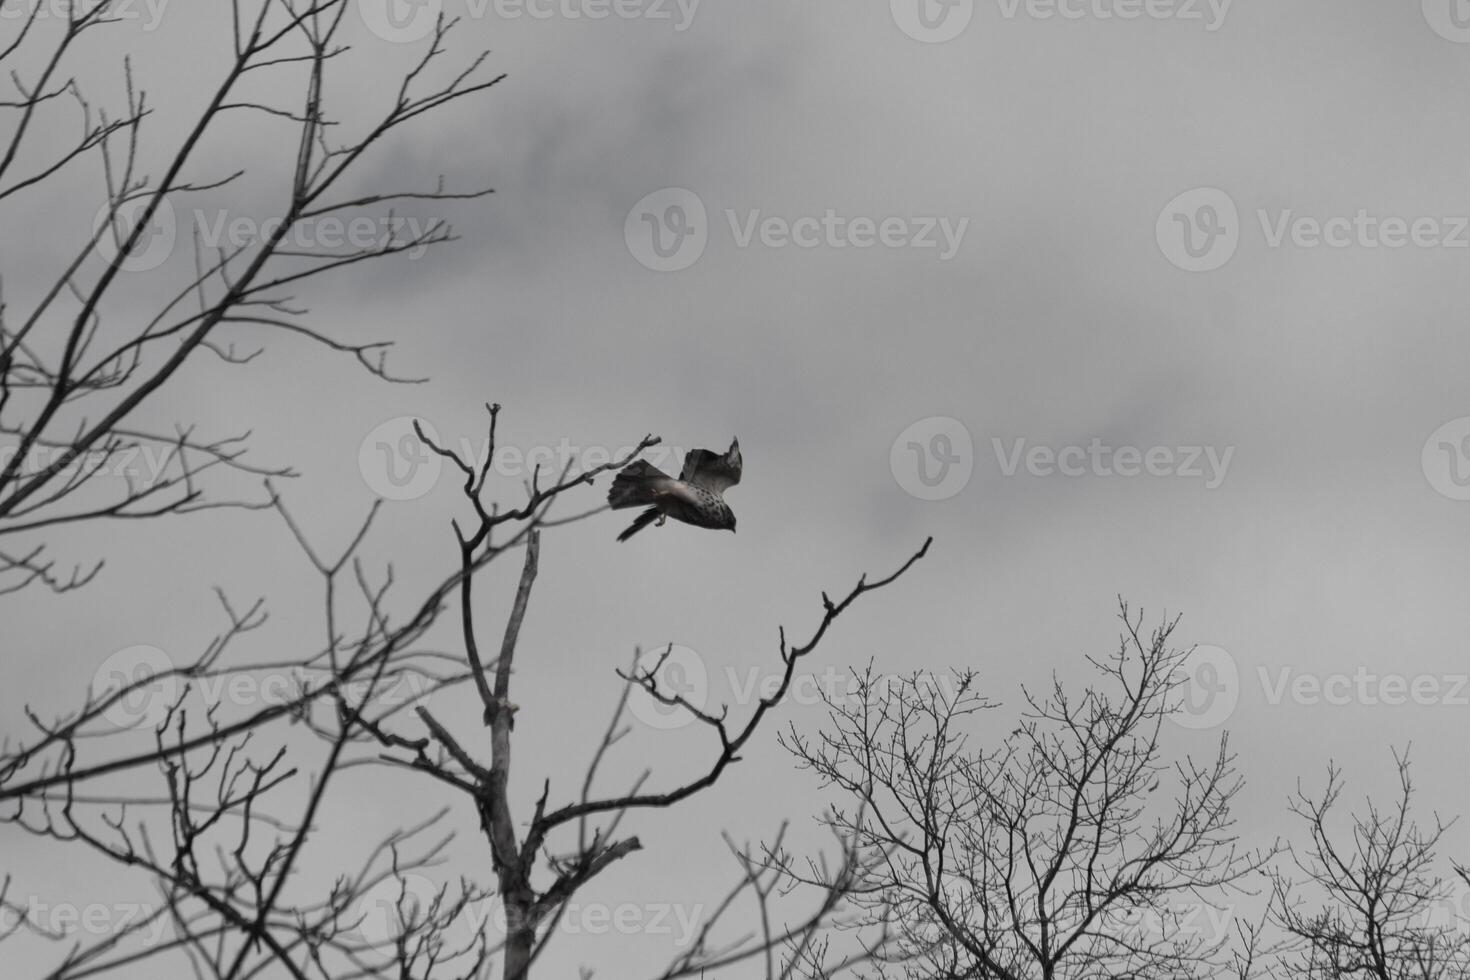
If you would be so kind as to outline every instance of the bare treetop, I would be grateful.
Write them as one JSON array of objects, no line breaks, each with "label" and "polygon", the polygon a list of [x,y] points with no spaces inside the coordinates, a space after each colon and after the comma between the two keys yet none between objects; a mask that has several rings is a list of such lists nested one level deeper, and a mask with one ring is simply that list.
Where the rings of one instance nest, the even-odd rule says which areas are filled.
[{"label": "bare treetop", "polygon": [[979,674],[967,669],[945,676],[919,672],[896,680],[858,672],[853,699],[828,699],[830,727],[815,738],[791,730],[785,741],[795,758],[843,796],[829,820],[882,859],[856,891],[870,900],[879,923],[894,913],[903,925],[901,948],[872,975],[978,977],[1018,980],[1214,976],[1226,955],[1223,937],[1202,936],[1182,927],[1191,906],[1241,884],[1269,857],[1239,847],[1230,805],[1242,786],[1224,737],[1208,762],[1169,759],[1163,736],[1167,717],[1177,709],[1185,652],[1169,648],[1172,620],[1148,635],[1121,605],[1124,634],[1110,657],[1089,659],[1100,680],[1077,694],[1057,679],[1043,696],[1027,692],[1020,726],[994,748],[972,745],[967,723],[997,705],[978,692]]},{"label": "bare treetop", "polygon": [[[96,227],[77,229],[75,250],[43,288],[28,287],[20,306],[9,300],[15,285],[0,268],[0,564],[0,593],[38,584],[62,591],[86,585],[102,565],[54,560],[36,534],[62,524],[98,519],[140,519],[223,506],[269,507],[269,498],[226,487],[218,492],[212,477],[227,470],[250,478],[291,476],[291,467],[247,461],[248,431],[203,434],[187,416],[162,429],[140,420],[178,373],[202,355],[246,365],[261,351],[241,338],[271,331],[350,355],[372,375],[400,382],[386,361],[391,341],[351,342],[333,338],[311,324],[294,293],[307,280],[354,265],[432,247],[454,238],[450,224],[439,218],[403,231],[392,210],[396,204],[474,199],[490,189],[449,190],[443,177],[431,186],[362,190],[354,177],[365,159],[419,117],[496,85],[505,76],[488,73],[486,53],[445,71],[443,43],[454,23],[441,17],[431,39],[400,80],[395,93],[364,126],[345,127],[328,105],[327,78],[350,52],[341,39],[348,0],[232,2],[231,53],[210,84],[206,101],[155,173],[142,170],[153,111],[128,59],[116,65],[115,107],[92,101],[75,79],[81,38],[119,28],[106,0],[75,3],[62,23],[39,16],[44,5],[32,4],[14,36],[0,41],[0,68],[8,68],[15,93],[0,106],[0,206],[84,166],[94,167],[98,178]],[[144,317],[112,305],[128,273],[154,268],[155,230],[184,201],[238,182],[246,171],[202,172],[205,149],[229,137],[240,113],[260,114],[280,125],[295,160],[272,195],[276,211],[253,217],[257,234],[242,242],[208,243],[192,228],[192,271],[155,293],[155,309]],[[370,216],[383,234],[300,247],[295,233],[308,223]],[[75,143],[56,153],[41,145],[32,153],[43,117],[54,130],[70,116],[81,120]],[[250,94],[255,78],[269,75],[296,82],[293,100],[267,103]]]}]

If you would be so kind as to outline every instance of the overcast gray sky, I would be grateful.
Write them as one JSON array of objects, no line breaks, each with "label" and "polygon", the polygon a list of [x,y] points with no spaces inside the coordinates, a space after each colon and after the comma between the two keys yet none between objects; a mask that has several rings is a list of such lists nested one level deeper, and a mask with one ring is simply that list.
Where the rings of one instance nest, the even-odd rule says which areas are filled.
[{"label": "overcast gray sky", "polygon": [[[184,372],[151,417],[254,432],[252,457],[302,470],[283,492],[310,534],[339,547],[385,484],[373,448],[417,416],[450,442],[483,440],[484,401],[503,403],[502,441],[515,448],[618,450],[652,431],[677,448],[742,443],[745,480],[728,495],[741,529],[735,536],[670,525],[616,544],[622,514],[548,534],[517,676],[519,807],[529,807],[544,772],[569,795],[618,694],[614,670],[637,645],[682,644],[705,670],[711,705],[775,668],[777,625],[803,636],[820,617],[820,593],[893,568],[931,534],[933,552],[905,580],[844,616],[810,669],[976,667],[989,694],[1015,711],[1022,684],[1089,679],[1084,657],[1114,647],[1118,594],[1156,620],[1182,613],[1176,641],[1207,646],[1199,713],[1178,729],[1178,746],[1206,753],[1227,728],[1248,781],[1240,812],[1253,841],[1285,831],[1284,801],[1296,782],[1340,761],[1353,799],[1391,782],[1391,748],[1412,745],[1423,805],[1452,815],[1470,810],[1463,770],[1470,616],[1463,589],[1470,518],[1470,342],[1467,309],[1470,35],[1455,1],[1302,0],[1289,4],[1178,0],[893,0],[893,4],[551,0],[441,1],[462,18],[450,54],[486,48],[507,81],[400,134],[365,165],[360,184],[492,185],[490,199],[403,212],[451,218],[460,240],[424,255],[351,271],[302,291],[325,333],[395,340],[394,365],[428,384],[387,387],[331,353],[280,338],[244,369],[202,359]],[[4,730],[19,731],[21,704],[61,711],[113,651],[143,644],[186,658],[221,626],[209,587],[268,597],[275,615],[261,656],[318,626],[319,587],[279,521],[263,514],[220,514],[95,529],[67,546],[109,564],[84,594],[13,602],[4,611]],[[719,785],[686,809],[636,818],[645,847],[593,886],[598,901],[714,903],[729,879],[717,832],[758,839],[790,817],[807,836],[825,798],[775,748],[773,727]],[[229,43],[222,13],[174,0],[97,40],[94,86],[118,82],[124,50],[158,108],[150,134],[161,150],[198,107]],[[100,177],[94,164],[69,186],[7,206],[0,258],[8,291],[53,268],[89,229]],[[408,499],[388,503],[367,550],[412,589],[452,567],[456,481],[419,474]],[[412,56],[438,0],[386,20],[382,0],[364,0],[331,95],[344,118],[363,119]],[[244,115],[205,155],[218,170],[252,167],[249,187],[177,203],[181,241],[197,226],[191,211],[267,216],[296,147],[288,125]],[[412,820],[432,791],[394,793],[363,774],[328,817],[341,832],[316,872],[350,861],[349,841]],[[547,975],[629,976],[669,955],[668,936],[570,937],[548,953]],[[137,889],[8,833],[1,864],[59,894]],[[628,744],[620,773],[657,765],[659,781],[696,770],[710,749],[692,732],[645,729]],[[509,568],[481,587],[487,631],[496,632],[509,600]],[[487,860],[461,806],[462,861]],[[779,718],[815,730],[822,710],[798,702]],[[506,462],[501,488],[514,501],[521,472]],[[1457,827],[1448,850],[1470,858],[1470,839]]]}]

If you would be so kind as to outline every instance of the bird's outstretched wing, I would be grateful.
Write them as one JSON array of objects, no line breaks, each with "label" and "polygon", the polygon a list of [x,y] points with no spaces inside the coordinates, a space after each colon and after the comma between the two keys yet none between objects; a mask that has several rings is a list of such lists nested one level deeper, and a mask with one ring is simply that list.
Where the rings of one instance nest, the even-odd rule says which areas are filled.
[{"label": "bird's outstretched wing", "polygon": [[737,438],[726,453],[720,454],[704,449],[691,450],[686,455],[679,479],[684,482],[703,487],[716,493],[720,493],[741,481],[742,461]]}]

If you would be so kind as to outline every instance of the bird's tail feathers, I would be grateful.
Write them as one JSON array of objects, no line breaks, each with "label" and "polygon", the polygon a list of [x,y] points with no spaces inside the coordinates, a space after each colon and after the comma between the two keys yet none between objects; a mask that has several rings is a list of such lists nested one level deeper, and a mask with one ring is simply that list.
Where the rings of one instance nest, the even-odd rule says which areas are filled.
[{"label": "bird's tail feathers", "polygon": [[[615,476],[608,494],[609,505],[614,509],[644,506],[653,503],[659,488],[671,479],[656,467],[645,460],[636,460],[624,468]],[[635,525],[635,529],[643,525]]]},{"label": "bird's tail feathers", "polygon": [[626,541],[639,531],[658,519],[660,512],[656,507],[650,507],[634,519],[633,523],[618,536],[617,541],[622,542]]}]

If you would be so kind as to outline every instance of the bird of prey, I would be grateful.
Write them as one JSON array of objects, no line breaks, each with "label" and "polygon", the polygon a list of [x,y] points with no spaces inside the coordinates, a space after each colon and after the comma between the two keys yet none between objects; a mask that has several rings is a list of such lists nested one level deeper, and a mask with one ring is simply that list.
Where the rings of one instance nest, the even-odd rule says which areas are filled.
[{"label": "bird of prey", "polygon": [[736,438],[724,454],[698,448],[687,453],[678,480],[672,478],[645,460],[636,460],[622,469],[614,479],[607,500],[614,510],[642,506],[647,507],[617,539],[622,542],[655,521],[661,526],[669,516],[679,521],[703,528],[736,530],[736,517],[723,499],[723,492],[740,481],[743,462]]}]

